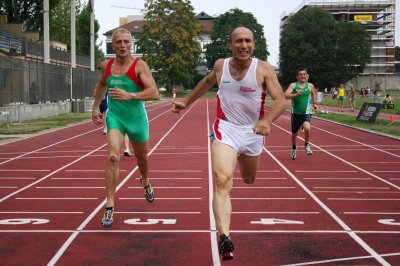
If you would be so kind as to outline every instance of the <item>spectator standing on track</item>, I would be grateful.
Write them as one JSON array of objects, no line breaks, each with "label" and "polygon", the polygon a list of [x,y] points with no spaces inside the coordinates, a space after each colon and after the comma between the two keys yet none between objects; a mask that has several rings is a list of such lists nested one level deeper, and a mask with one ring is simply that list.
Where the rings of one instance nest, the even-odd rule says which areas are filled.
[{"label": "spectator standing on track", "polygon": [[354,84],[350,84],[350,92],[349,99],[350,111],[353,111],[354,112],[356,108],[356,101],[355,103],[356,97],[356,91],[353,85]]},{"label": "spectator standing on track", "polygon": [[107,138],[108,142],[108,157],[105,169],[106,192],[107,196],[106,208],[102,222],[103,227],[109,227],[113,224],[114,206],[114,198],[119,175],[119,170],[120,152],[124,135],[127,134],[131,142],[141,176],[140,180],[144,190],[146,200],[150,202],[154,201],[154,193],[149,181],[148,174],[148,145],[149,135],[147,114],[144,107],[144,100],[158,100],[158,90],[148,65],[143,61],[130,55],[132,44],[131,32],[123,28],[119,28],[113,31],[112,40],[112,47],[117,56],[101,64],[101,75],[97,87],[97,91],[94,103],[92,109],[92,120],[97,125],[103,125],[104,120],[99,117],[98,107],[102,99],[108,90],[109,97],[108,101],[109,107],[106,122],[108,130]]},{"label": "spectator standing on track", "polygon": [[337,94],[338,108],[338,112],[344,112],[343,107],[344,109],[344,100],[346,95],[345,88],[344,89],[343,84],[340,84],[340,88],[339,86]]},{"label": "spectator standing on track", "polygon": [[174,99],[176,98],[176,94],[177,90],[174,88],[172,92],[173,96],[173,100]]},{"label": "spectator standing on track", "polygon": [[306,68],[301,68],[296,71],[296,77],[298,81],[290,84],[284,95],[285,95],[286,99],[292,99],[292,116],[291,120],[292,144],[291,156],[293,160],[296,159],[297,145],[296,146],[298,132],[301,127],[305,128],[304,129],[305,149],[308,155],[312,155],[312,151],[309,143],[310,133],[311,126],[310,125],[312,110],[311,105],[308,103],[311,101],[313,106],[317,112],[318,108],[317,101],[317,93],[315,89],[313,84],[308,83],[308,76]]},{"label": "spectator standing on track", "polygon": [[[232,30],[228,43],[228,47],[232,53],[232,57],[224,59],[218,59],[215,64],[211,73],[201,80],[190,95],[182,102],[173,102],[172,112],[178,113],[187,107],[207,92],[217,83],[219,87],[217,94],[217,116],[213,126],[211,155],[212,159],[212,167],[215,178],[215,183],[213,201],[213,208],[217,230],[219,235],[219,253],[224,261],[233,259],[233,251],[234,247],[229,235],[232,207],[229,195],[233,185],[233,177],[236,164],[239,163],[242,180],[249,185],[255,181],[265,137],[270,134],[271,123],[282,114],[286,107],[286,101],[274,70],[268,62],[252,57],[252,53],[255,47],[254,32],[246,26],[238,26]],[[269,112],[264,113],[264,104],[267,92],[274,101]]]}]

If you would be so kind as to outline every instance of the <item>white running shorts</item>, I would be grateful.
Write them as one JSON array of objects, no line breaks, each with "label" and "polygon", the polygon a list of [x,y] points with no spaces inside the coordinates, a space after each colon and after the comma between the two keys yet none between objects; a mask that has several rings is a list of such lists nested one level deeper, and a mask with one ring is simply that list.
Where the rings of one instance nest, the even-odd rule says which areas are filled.
[{"label": "white running shorts", "polygon": [[213,134],[211,135],[212,139],[228,145],[232,147],[237,151],[238,155],[244,154],[248,156],[257,156],[261,154],[265,141],[264,136],[256,134],[252,129],[253,125],[236,125],[230,122],[220,119],[216,119],[213,125]]}]

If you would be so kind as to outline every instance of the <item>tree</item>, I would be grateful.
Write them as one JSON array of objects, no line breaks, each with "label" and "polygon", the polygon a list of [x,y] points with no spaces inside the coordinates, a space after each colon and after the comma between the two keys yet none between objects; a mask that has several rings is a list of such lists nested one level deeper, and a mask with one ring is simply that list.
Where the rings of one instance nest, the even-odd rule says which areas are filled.
[{"label": "tree", "polygon": [[161,86],[165,86],[167,90],[170,90],[174,84],[192,84],[194,70],[198,65],[201,48],[198,40],[203,28],[198,22],[193,11],[194,9],[190,4],[190,0],[146,0],[144,6],[146,24],[143,28],[143,33],[137,37],[137,43],[143,51],[143,58],[151,68],[159,72],[160,78],[158,82]]},{"label": "tree", "polygon": [[[25,31],[39,31],[40,39],[43,39],[43,0],[21,0],[17,1],[13,0],[2,0],[0,3],[0,12],[8,14],[7,15],[8,22],[17,22],[24,23],[23,27]],[[49,0],[49,7],[50,13],[49,17],[51,18],[55,7],[56,7],[61,0]]]},{"label": "tree", "polygon": [[[90,2],[85,5],[80,13],[76,17],[76,52],[82,54],[86,55],[90,55],[91,50],[90,31],[90,20],[91,8]],[[94,18],[94,30],[95,54],[94,63],[95,65],[103,60],[105,56],[101,48],[102,43],[97,44],[97,40],[99,37],[98,32],[100,28],[98,20]]]},{"label": "tree", "polygon": [[299,12],[293,16],[282,31],[280,38],[280,56],[279,60],[280,76],[279,78],[283,86],[288,86],[295,78],[295,70],[302,67],[307,68],[310,77],[310,81],[317,87],[330,87],[347,81],[358,74],[365,65],[370,62],[370,54],[371,44],[370,37],[363,26],[357,23],[343,22],[336,22],[333,16],[329,12],[317,7],[313,7]]},{"label": "tree", "polygon": [[400,61],[400,46],[396,46],[395,49],[395,61]]},{"label": "tree", "polygon": [[371,37],[362,24],[345,21],[337,23],[337,30],[338,36],[337,36],[335,53],[336,67],[338,70],[338,81],[344,82],[358,75],[366,65],[371,62]]},{"label": "tree", "polygon": [[253,54],[256,57],[263,60],[267,60],[268,54],[266,40],[264,36],[263,27],[251,13],[246,13],[239,9],[235,8],[219,16],[218,20],[215,20],[213,30],[211,34],[211,43],[205,46],[206,50],[205,57],[207,61],[207,65],[209,69],[213,68],[215,62],[220,58],[225,58],[231,56],[231,52],[228,47],[227,44],[229,40],[231,32],[234,28],[240,25],[246,26],[253,30],[256,44]]}]

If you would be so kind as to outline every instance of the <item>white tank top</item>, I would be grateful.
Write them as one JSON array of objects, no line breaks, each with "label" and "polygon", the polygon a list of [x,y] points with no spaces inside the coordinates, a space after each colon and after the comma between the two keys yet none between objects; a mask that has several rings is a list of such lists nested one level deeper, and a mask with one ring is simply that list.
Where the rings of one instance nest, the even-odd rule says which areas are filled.
[{"label": "white tank top", "polygon": [[253,58],[250,66],[243,80],[239,81],[232,78],[229,71],[229,64],[230,58],[226,58],[224,62],[222,74],[217,95],[217,118],[226,120],[234,124],[241,125],[253,125],[260,119],[264,118],[264,106],[266,94],[258,86],[256,78],[256,71],[258,60],[259,59]]}]

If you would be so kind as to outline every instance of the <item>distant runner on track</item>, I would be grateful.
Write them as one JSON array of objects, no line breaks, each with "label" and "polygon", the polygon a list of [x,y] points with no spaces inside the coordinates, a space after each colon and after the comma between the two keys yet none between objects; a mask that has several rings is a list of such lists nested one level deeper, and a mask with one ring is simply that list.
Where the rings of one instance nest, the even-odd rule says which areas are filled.
[{"label": "distant runner on track", "polygon": [[[274,70],[268,62],[252,57],[252,53],[255,47],[254,35],[252,30],[244,26],[237,26],[231,33],[228,45],[233,57],[217,60],[211,73],[200,81],[191,94],[183,102],[173,101],[172,111],[178,113],[187,107],[207,92],[217,83],[219,87],[217,95],[217,116],[213,126],[211,157],[212,157],[212,167],[215,178],[213,205],[214,214],[219,237],[219,253],[224,261],[232,259],[234,247],[229,235],[232,208],[230,198],[230,194],[233,184],[233,177],[236,164],[239,163],[242,180],[248,184],[252,184],[255,180],[265,139],[270,133],[272,122],[282,114],[286,107],[286,101]],[[274,101],[269,112],[265,114],[264,107],[266,93],[268,93]]]}]

